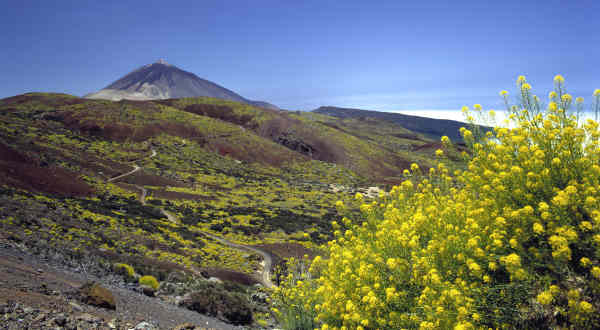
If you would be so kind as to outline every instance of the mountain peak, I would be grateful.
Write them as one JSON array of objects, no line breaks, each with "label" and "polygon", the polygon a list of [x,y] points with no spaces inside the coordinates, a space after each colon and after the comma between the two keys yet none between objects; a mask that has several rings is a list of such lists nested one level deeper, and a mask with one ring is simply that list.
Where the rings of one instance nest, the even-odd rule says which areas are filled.
[{"label": "mountain peak", "polygon": [[117,101],[122,99],[137,100],[148,100],[205,96],[249,104],[265,108],[278,109],[278,107],[265,102],[255,101],[249,100],[232,91],[207,80],[200,78],[194,74],[180,69],[168,63],[161,57],[157,62],[143,66],[133,71],[99,91],[85,96],[86,98],[101,99],[107,99]]}]

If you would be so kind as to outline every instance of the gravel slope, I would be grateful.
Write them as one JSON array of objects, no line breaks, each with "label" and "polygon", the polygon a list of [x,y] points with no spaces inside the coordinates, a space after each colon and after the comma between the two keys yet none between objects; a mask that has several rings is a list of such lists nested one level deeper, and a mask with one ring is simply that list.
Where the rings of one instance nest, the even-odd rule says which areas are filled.
[{"label": "gravel slope", "polygon": [[[114,285],[110,278],[99,278],[83,272],[75,272],[60,265],[27,253],[21,250],[11,243],[0,240],[0,303],[5,303],[9,301],[16,302],[55,313],[79,314],[86,313],[93,315],[108,322],[116,318],[122,320],[123,328],[127,328],[127,323],[132,327],[143,321],[149,322],[157,326],[161,329],[171,329],[180,324],[188,322],[195,325],[211,329],[243,329],[200,314],[165,302],[157,298],[151,298],[131,290]],[[75,290],[88,281],[97,281],[112,292],[116,301],[116,311],[86,305],[73,298]]]}]

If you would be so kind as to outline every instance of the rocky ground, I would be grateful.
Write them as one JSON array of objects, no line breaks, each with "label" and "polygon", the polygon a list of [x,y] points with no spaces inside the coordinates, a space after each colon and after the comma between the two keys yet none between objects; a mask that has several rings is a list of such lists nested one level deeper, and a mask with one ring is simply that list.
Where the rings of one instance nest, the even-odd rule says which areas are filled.
[{"label": "rocky ground", "polygon": [[[60,261],[60,256],[52,257],[50,253],[44,254],[13,242],[0,239],[0,329],[193,329],[242,329],[240,328],[183,308],[158,298],[147,296],[134,290],[117,276],[107,273],[102,276],[92,263]],[[95,283],[96,290],[88,283]]]}]

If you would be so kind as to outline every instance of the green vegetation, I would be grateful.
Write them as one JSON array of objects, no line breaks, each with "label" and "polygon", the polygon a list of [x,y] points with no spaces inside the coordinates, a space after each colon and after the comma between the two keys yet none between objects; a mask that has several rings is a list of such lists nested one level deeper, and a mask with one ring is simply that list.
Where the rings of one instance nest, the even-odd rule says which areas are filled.
[{"label": "green vegetation", "polygon": [[140,285],[147,286],[155,290],[157,290],[159,287],[159,283],[155,277],[150,275],[146,275],[141,277],[140,276],[139,283]]},{"label": "green vegetation", "polygon": [[135,275],[135,272],[132,266],[122,263],[118,263],[114,265],[115,272],[124,276],[128,279],[133,279]]},{"label": "green vegetation", "polygon": [[[520,104],[509,108],[512,128],[500,127],[481,135],[464,128],[460,131],[471,151],[465,171],[449,172],[444,150],[451,142],[444,136],[437,166],[425,172],[415,163],[403,182],[375,201],[368,201],[360,194],[356,195],[362,215],[352,221],[348,218],[333,223],[335,239],[327,243],[327,254],[312,261],[291,265],[292,271],[274,295],[275,312],[288,329],[325,329],[418,328],[422,329],[553,328],[595,328],[599,324],[600,298],[600,189],[600,132],[598,123],[590,120],[580,124],[572,108],[581,109],[584,100],[565,93],[563,77],[557,75],[546,111],[542,110],[539,99],[531,93],[531,87],[522,76],[518,81]],[[596,105],[600,100],[600,89],[594,92]],[[346,204],[340,201],[337,206],[343,213]],[[475,104],[474,113],[481,113],[481,106]],[[507,91],[501,93],[507,101]]]},{"label": "green vegetation", "polygon": [[212,316],[221,316],[227,321],[237,325],[251,324],[253,320],[252,308],[244,295],[238,291],[240,288],[227,288],[223,285],[210,282],[203,282],[197,284],[193,293],[192,293],[182,301],[182,306],[200,313]]},{"label": "green vegetation", "polygon": [[[322,244],[334,238],[331,223],[341,220],[334,205],[340,199],[347,207],[349,214],[358,212],[352,201],[353,194],[370,186],[388,186],[400,182],[411,162],[417,162],[424,170],[434,166],[433,155],[439,143],[394,124],[375,119],[338,119],[322,115],[263,109],[233,102],[204,98],[152,101],[108,101],[83,99],[61,94],[31,93],[0,100],[0,235],[11,240],[46,246],[81,257],[92,256],[103,259],[129,281],[136,281],[136,273],[154,277],[162,283],[175,271],[190,275],[206,274],[248,285],[258,282],[262,269],[260,256],[225,245],[209,235],[215,235],[239,244],[258,245],[276,255],[287,248],[318,254],[323,250]],[[461,150],[448,147],[449,161],[457,167],[463,166],[457,155]],[[254,319],[240,306],[239,316],[242,323]],[[237,296],[223,301],[239,301]]]}]

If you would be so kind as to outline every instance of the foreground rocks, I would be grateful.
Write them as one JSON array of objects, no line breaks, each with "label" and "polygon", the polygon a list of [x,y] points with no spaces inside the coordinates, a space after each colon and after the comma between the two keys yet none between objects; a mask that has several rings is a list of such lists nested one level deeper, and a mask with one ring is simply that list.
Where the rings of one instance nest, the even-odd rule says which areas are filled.
[{"label": "foreground rocks", "polygon": [[90,305],[115,310],[116,306],[115,299],[112,293],[107,289],[101,286],[100,284],[92,282],[88,282],[82,286],[79,291],[82,301]]},{"label": "foreground rocks", "polygon": [[[163,293],[155,292],[155,297],[150,297],[139,290],[139,286],[115,280],[116,277],[101,273],[95,276],[86,271],[99,268],[90,263],[78,269],[74,269],[56,252],[57,258],[49,257],[46,250],[46,254],[34,255],[27,253],[28,249],[24,246],[5,241],[0,236],[0,330],[11,329],[98,329],[171,330],[180,325],[180,329],[204,329],[239,329],[243,328],[177,306],[174,301],[169,303]],[[185,283],[172,283],[171,287],[165,284],[166,291],[176,291],[182,295],[188,288]]]},{"label": "foreground rocks", "polygon": [[[77,330],[85,330],[89,329],[108,330],[114,329],[123,330],[157,330],[162,329],[157,326],[149,322],[143,321],[135,325],[126,323],[119,319],[105,320],[99,317],[86,313],[69,314],[52,310],[47,310],[29,307],[23,304],[12,302],[4,304],[0,304],[0,329],[54,329]],[[176,330],[194,330],[215,329],[200,326],[190,323],[183,323],[171,329]]]},{"label": "foreground rocks", "polygon": [[113,319],[107,321],[99,317],[86,313],[69,314],[55,310],[47,310],[30,307],[20,303],[13,302],[9,302],[0,306],[0,329],[97,329],[124,329],[128,326],[118,319]]}]

